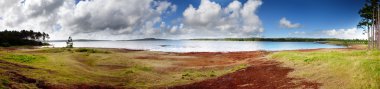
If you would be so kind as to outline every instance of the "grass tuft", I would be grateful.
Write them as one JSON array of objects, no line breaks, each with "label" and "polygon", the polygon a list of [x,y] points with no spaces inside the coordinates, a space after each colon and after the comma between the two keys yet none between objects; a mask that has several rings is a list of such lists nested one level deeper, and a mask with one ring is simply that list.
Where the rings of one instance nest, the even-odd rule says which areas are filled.
[{"label": "grass tuft", "polygon": [[230,68],[230,72],[234,72],[244,68],[247,68],[248,66],[248,64],[239,64],[241,65],[234,66],[231,70]]},{"label": "grass tuft", "polygon": [[137,65],[126,69],[125,75],[126,74],[131,74],[141,72],[149,72],[153,70],[153,68],[151,67],[149,67]]},{"label": "grass tuft", "polygon": [[1,81],[1,84],[0,85],[5,86],[5,85],[9,85],[10,83],[10,81],[5,79],[1,79],[0,83]]},{"label": "grass tuft", "polygon": [[42,56],[36,55],[22,55],[14,54],[10,54],[3,57],[3,59],[19,62],[26,63],[30,63],[40,60],[44,60],[47,58]]},{"label": "grass tuft", "polygon": [[216,72],[211,70],[212,71],[200,71],[188,70],[182,74],[181,79],[188,80],[195,80],[196,78],[209,77],[213,77],[217,76]]}]

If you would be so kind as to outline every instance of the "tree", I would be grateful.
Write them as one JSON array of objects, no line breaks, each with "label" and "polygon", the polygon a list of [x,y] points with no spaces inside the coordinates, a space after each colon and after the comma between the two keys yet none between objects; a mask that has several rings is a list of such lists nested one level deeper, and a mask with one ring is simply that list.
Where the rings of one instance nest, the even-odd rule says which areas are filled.
[{"label": "tree", "polygon": [[12,46],[29,45],[36,46],[43,45],[42,41],[40,40],[45,38],[43,37],[44,35],[46,39],[47,38],[49,38],[49,35],[45,33],[38,32],[34,32],[31,30],[29,31],[25,30],[17,31],[13,31],[3,30],[5,31],[0,31],[0,46]]},{"label": "tree", "polygon": [[366,0],[366,1],[363,8],[360,9],[358,13],[359,13],[360,17],[362,17],[362,18],[356,27],[361,28],[368,30],[364,32],[368,33],[368,46],[371,50],[371,48],[375,48],[376,44],[378,40],[375,38],[377,33],[377,30],[375,30],[374,24],[379,24],[375,22],[378,18],[377,19],[379,12],[378,14],[379,4],[379,0]]},{"label": "tree", "polygon": [[48,42],[45,40],[48,40],[50,38],[49,35],[44,32],[42,34],[42,39],[44,42]]},{"label": "tree", "polygon": [[69,48],[73,48],[73,41],[71,37],[72,36],[70,36],[67,41],[66,44],[67,42],[67,46],[65,47]]}]

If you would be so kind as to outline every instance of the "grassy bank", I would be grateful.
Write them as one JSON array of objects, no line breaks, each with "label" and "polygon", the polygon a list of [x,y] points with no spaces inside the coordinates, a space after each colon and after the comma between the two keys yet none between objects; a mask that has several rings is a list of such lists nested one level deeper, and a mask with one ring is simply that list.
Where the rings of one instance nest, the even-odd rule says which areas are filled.
[{"label": "grassy bank", "polygon": [[341,50],[327,49],[325,50],[321,50],[308,52],[292,51],[277,52],[270,55],[270,59],[278,61],[284,62],[284,66],[294,68],[294,72],[289,75],[290,77],[305,78],[312,81],[316,81],[323,84],[322,88],[333,89],[376,89],[380,88],[380,51],[356,50]]},{"label": "grassy bank", "polygon": [[[69,88],[72,87],[101,85],[108,86],[114,86],[124,88],[152,88],[163,87],[182,84],[186,84],[206,79],[218,77],[224,74],[233,72],[239,69],[246,67],[246,65],[242,64],[231,65],[219,67],[195,66],[183,65],[192,61],[192,58],[197,58],[192,56],[180,55],[173,53],[154,52],[142,51],[121,50],[117,49],[104,49],[82,48],[69,49],[61,48],[43,48],[41,49],[29,49],[7,50],[0,50],[0,76],[0,88],[33,88],[40,87],[41,82],[46,85],[50,85]],[[26,82],[15,80],[15,78],[19,78],[23,76],[21,80],[24,78],[34,80],[31,82]]]},{"label": "grassy bank", "polygon": [[[140,89],[165,87],[177,85],[187,84],[224,75],[249,66],[250,61],[244,60],[265,56],[255,52],[217,53],[172,53],[114,49],[78,48],[71,49],[59,48],[24,49],[14,49],[8,50],[0,49],[0,89],[5,88],[41,88],[41,85],[69,88],[94,86],[107,88],[107,86],[125,88],[136,88]],[[376,89],[380,88],[380,51],[370,51],[362,49],[320,49],[318,50],[294,51],[288,51],[274,52],[267,56],[268,59],[283,62],[282,66],[290,67],[294,69],[288,76],[292,78],[303,78],[309,81],[314,81],[322,84],[321,88],[326,89]]]}]

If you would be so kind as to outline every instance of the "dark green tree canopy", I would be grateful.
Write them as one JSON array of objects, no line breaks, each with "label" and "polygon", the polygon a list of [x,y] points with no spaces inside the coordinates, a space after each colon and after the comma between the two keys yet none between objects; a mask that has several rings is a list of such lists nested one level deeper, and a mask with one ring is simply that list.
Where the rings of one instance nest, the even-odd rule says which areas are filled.
[{"label": "dark green tree canopy", "polygon": [[27,45],[31,45],[35,46],[39,45],[43,45],[42,41],[46,41],[44,40],[49,39],[49,35],[43,32],[35,32],[32,30],[26,31],[28,30],[14,31],[10,31],[6,30],[4,31],[0,31],[0,46],[12,46]]},{"label": "dark green tree canopy", "polygon": [[360,9],[358,13],[359,13],[360,17],[362,17],[361,21],[359,22],[357,26],[360,28],[362,28],[366,29],[366,27],[368,27],[372,25],[374,21],[374,19],[375,19],[377,18],[373,16],[376,15],[378,12],[377,11],[379,7],[379,0],[366,0],[366,2],[363,7],[363,8]]}]

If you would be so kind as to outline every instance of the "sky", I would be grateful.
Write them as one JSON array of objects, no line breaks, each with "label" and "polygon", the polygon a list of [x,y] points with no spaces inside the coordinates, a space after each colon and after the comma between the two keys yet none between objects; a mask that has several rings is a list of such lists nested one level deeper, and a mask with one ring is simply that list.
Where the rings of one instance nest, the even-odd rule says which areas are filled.
[{"label": "sky", "polygon": [[31,30],[45,32],[50,34],[52,40],[65,39],[71,36],[75,39],[123,40],[131,39],[152,38],[180,39],[203,38],[235,38],[258,37],[272,38],[295,37],[318,38],[366,39],[363,30],[356,28],[356,23],[361,19],[357,13],[364,4],[364,0],[0,0],[0,26],[0,30]]}]

